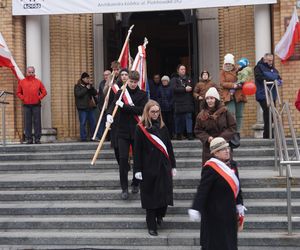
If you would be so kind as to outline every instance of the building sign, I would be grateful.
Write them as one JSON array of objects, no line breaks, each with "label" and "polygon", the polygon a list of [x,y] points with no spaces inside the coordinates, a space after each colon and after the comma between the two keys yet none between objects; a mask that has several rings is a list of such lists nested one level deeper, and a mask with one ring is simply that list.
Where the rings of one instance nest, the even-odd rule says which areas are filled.
[{"label": "building sign", "polygon": [[166,10],[191,9],[203,8],[220,7],[241,6],[245,5],[268,4],[273,4],[277,2],[276,0],[12,0],[13,7],[13,15],[42,15],[65,14],[95,13],[106,13],[129,12],[155,11]]}]

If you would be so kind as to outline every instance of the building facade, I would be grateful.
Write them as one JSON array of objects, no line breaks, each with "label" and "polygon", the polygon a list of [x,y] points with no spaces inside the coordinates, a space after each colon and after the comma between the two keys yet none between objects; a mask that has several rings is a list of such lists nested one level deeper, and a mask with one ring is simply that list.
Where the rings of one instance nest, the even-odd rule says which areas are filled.
[{"label": "building facade", "polygon": [[[36,67],[37,76],[42,80],[49,94],[42,103],[42,124],[44,129],[55,129],[58,140],[72,140],[79,137],[79,125],[73,91],[74,86],[79,78],[81,73],[85,71],[92,75],[96,86],[101,79],[103,70],[109,67],[111,61],[118,57],[129,26],[135,24],[130,43],[132,56],[136,53],[137,45],[142,44],[144,35],[150,40],[147,49],[147,58],[149,76],[155,73],[172,74],[177,64],[182,63],[187,64],[189,71],[195,82],[203,68],[210,71],[214,81],[218,82],[218,75],[223,63],[223,58],[226,53],[234,53],[236,61],[241,57],[247,57],[253,67],[265,52],[272,52],[275,46],[285,32],[286,22],[290,17],[297,1],[291,0],[280,0],[276,5],[264,5],[203,9],[179,11],[167,11],[140,13],[54,15],[50,16],[12,16],[12,0],[0,1],[0,30],[6,41],[20,69],[24,72],[27,65],[32,65]],[[297,92],[300,87],[300,60],[291,60],[283,65],[276,56],[275,65],[280,72],[284,82],[281,91],[282,100],[289,102],[296,132],[300,134],[300,114],[293,108]],[[23,124],[21,103],[16,96],[11,96],[6,100],[10,103],[6,109],[6,132],[8,141],[21,141],[23,137]],[[260,127],[261,119],[260,110],[254,96],[250,96],[245,107],[242,135],[246,137],[254,137],[253,127]],[[8,69],[0,68],[0,89],[16,93],[17,81]]]}]

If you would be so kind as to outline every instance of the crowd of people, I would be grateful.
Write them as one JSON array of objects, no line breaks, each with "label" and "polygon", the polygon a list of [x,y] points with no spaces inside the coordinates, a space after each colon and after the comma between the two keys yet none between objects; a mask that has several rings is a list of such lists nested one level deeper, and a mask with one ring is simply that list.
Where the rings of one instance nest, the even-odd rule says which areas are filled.
[{"label": "crowd of people", "polygon": [[[101,137],[105,128],[110,130],[110,139],[119,167],[119,173],[121,192],[121,199],[126,200],[130,197],[129,191],[128,174],[131,168],[129,156],[133,155],[133,173],[131,185],[131,194],[140,192],[142,208],[146,209],[146,219],[148,231],[151,236],[158,236],[157,228],[161,226],[169,205],[173,206],[173,178],[177,175],[175,158],[171,138],[179,140],[185,138],[192,140],[196,137],[202,142],[202,167],[201,180],[193,203],[188,212],[190,219],[195,222],[201,218],[201,245],[203,249],[227,250],[237,249],[237,231],[242,229],[243,225],[245,210],[239,178],[237,164],[233,159],[233,147],[231,143],[235,134],[239,134],[242,128],[243,112],[247,99],[242,90],[244,83],[253,79],[252,71],[248,58],[241,58],[236,65],[233,54],[226,54],[220,76],[220,83],[212,82],[210,73],[206,70],[201,71],[199,82],[195,84],[187,74],[186,65],[178,65],[176,74],[171,77],[164,75],[155,74],[149,84],[149,94],[138,87],[140,76],[138,72],[120,68],[120,63],[116,61],[112,62],[111,70],[106,70],[103,75],[104,79],[100,82],[98,91],[93,85],[87,72],[83,72],[74,89],[74,95],[80,123],[80,141],[88,141],[95,132],[96,123],[95,116],[95,109],[103,110],[104,114],[97,132],[96,140]],[[31,129],[32,115],[34,119],[35,136],[35,143],[40,143],[40,106],[42,98],[47,94],[41,82],[34,75],[34,67],[28,67],[27,76],[18,86],[18,97],[24,102],[25,120],[25,135],[28,143],[34,143]],[[283,84],[280,76],[273,64],[273,55],[268,53],[257,63],[254,69],[254,76],[257,89],[256,98],[263,110],[263,115],[265,124],[263,138],[269,138],[269,113],[266,102],[264,81],[274,81],[279,85]],[[295,105],[299,110],[300,96],[300,90]],[[35,93],[29,95],[29,90],[34,87]],[[276,101],[276,95],[274,91],[272,100]]]}]

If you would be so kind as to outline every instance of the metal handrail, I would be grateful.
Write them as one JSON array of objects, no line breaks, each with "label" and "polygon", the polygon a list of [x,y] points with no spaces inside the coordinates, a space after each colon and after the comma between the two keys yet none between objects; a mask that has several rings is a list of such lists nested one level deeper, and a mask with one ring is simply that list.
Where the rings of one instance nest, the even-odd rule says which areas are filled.
[{"label": "metal handrail", "polygon": [[[278,157],[280,163],[278,168],[279,170],[279,176],[283,176],[283,166],[286,165],[286,174],[287,196],[287,208],[288,230],[288,235],[292,235],[292,224],[293,218],[292,214],[291,193],[291,182],[293,178],[291,166],[293,164],[300,164],[300,155],[295,132],[292,120],[289,105],[287,101],[282,105],[278,89],[278,85],[277,81],[271,82],[264,81],[264,85],[266,97],[266,101],[269,108],[270,116],[270,136],[272,136],[272,119],[274,124],[274,136],[275,142],[274,146],[275,154],[274,163],[276,170],[278,165]],[[292,136],[294,150],[294,154],[292,158],[289,155],[285,133],[282,118],[284,114],[287,115],[289,128]],[[275,88],[278,99],[279,106],[277,109],[274,102],[272,91]],[[296,156],[296,161],[291,159]]]},{"label": "metal handrail", "polygon": [[8,106],[9,102],[6,102],[6,97],[9,95],[13,95],[13,93],[12,92],[4,91],[0,91],[0,104],[2,108],[2,146],[6,146],[6,122],[5,118],[6,106],[7,104]]}]

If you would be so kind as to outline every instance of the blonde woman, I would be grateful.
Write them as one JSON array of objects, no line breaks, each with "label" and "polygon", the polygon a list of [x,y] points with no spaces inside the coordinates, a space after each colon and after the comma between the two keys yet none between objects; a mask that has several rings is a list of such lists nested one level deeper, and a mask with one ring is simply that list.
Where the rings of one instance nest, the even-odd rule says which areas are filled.
[{"label": "blonde woman", "polygon": [[137,126],[135,133],[134,158],[134,169],[135,177],[141,181],[140,184],[141,204],[143,209],[146,209],[146,220],[149,234],[153,236],[157,236],[157,225],[161,225],[164,216],[165,216],[168,205],[173,205],[173,190],[172,177],[176,175],[176,165],[172,145],[169,136],[168,130],[162,119],[161,110],[159,105],[156,101],[150,100],[145,106],[141,121]]}]

